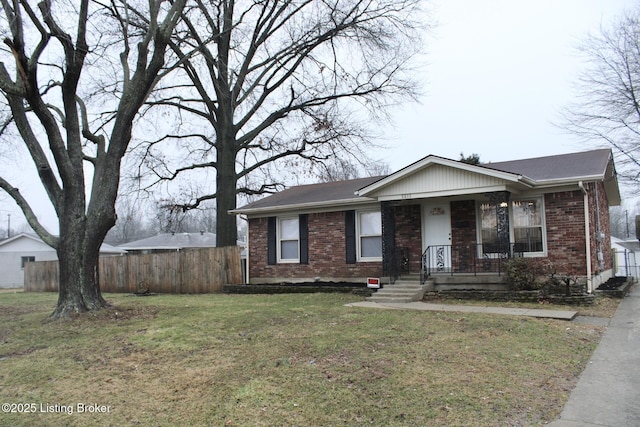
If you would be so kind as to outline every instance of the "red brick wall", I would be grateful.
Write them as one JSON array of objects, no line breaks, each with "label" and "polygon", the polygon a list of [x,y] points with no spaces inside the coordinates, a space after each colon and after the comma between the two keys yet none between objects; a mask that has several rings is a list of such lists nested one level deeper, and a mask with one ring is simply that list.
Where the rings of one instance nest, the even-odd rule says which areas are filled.
[{"label": "red brick wall", "polygon": [[[549,259],[561,268],[566,267],[561,272],[574,274],[582,276],[586,275],[586,248],[584,216],[584,196],[581,190],[549,194],[545,195],[545,205],[547,232],[547,243]],[[591,261],[591,268],[593,274],[612,269],[613,265],[610,240],[610,223],[608,205],[605,191],[602,183],[591,183],[584,186],[588,190]],[[599,247],[603,255],[604,261],[603,268],[600,268],[598,257]],[[603,237],[601,239],[598,233],[602,233]],[[600,221],[598,225],[598,210]]]},{"label": "red brick wall", "polygon": [[455,270],[465,272],[474,271],[473,261],[476,256],[476,246],[477,240],[476,202],[473,200],[465,201],[451,201],[451,228],[452,260],[452,264]]},{"label": "red brick wall", "polygon": [[409,261],[409,273],[416,273],[420,271],[420,263],[422,254],[421,209],[421,205],[402,205],[395,207],[395,220],[396,234],[395,241],[396,247],[406,247],[408,251]]},{"label": "red brick wall", "polygon": [[547,236],[547,243],[548,257],[558,268],[560,273],[586,275],[586,253],[584,205],[583,193],[579,190],[571,191],[554,193],[545,195],[545,209]]},{"label": "red brick wall", "polygon": [[346,264],[345,243],[345,223],[344,212],[313,213],[308,215],[309,245],[309,264],[305,265],[296,263],[267,265],[267,218],[250,219],[248,224],[249,232],[249,249],[250,281],[255,284],[265,280],[276,279],[282,281],[287,281],[295,279],[308,279],[312,280],[318,277],[323,280],[371,277],[380,277],[382,273],[382,262],[359,262],[355,264]]},{"label": "red brick wall", "polygon": [[476,227],[476,204],[474,200],[468,200],[466,201],[455,201],[451,202],[452,245],[457,246],[471,244],[475,244],[477,236]]},{"label": "red brick wall", "polygon": [[[381,277],[383,265],[379,262],[361,262],[354,264],[345,264],[345,226],[344,211],[309,214],[309,265],[285,264],[267,265],[267,218],[249,219],[249,239],[250,279],[254,284],[261,279],[276,279],[284,281],[295,279],[313,279],[319,276],[322,280],[370,277]],[[582,190],[575,190],[544,195],[548,258],[558,266],[561,273],[575,274],[583,277],[586,273],[584,213],[584,200]],[[600,247],[604,257],[604,271],[613,268],[610,241],[610,230],[608,204],[602,183],[592,183],[587,186],[589,198],[592,270],[594,274],[600,271],[598,259],[598,232],[604,233]],[[419,271],[422,252],[422,221],[420,204],[395,206],[396,236],[396,247],[408,247],[411,273]],[[476,243],[477,234],[476,207],[475,201],[451,201],[452,245]],[[596,185],[601,225],[598,230],[596,196]]]}]

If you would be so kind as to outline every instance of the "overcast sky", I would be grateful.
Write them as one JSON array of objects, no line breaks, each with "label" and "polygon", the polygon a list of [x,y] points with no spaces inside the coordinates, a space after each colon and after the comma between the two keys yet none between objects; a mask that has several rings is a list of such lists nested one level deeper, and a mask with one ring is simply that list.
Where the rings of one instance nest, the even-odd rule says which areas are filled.
[{"label": "overcast sky", "polygon": [[[525,1],[503,0],[430,0],[429,4],[436,26],[426,38],[426,64],[420,72],[424,93],[420,104],[407,104],[393,112],[396,126],[387,128],[384,141],[390,148],[377,154],[395,171],[429,154],[458,159],[462,151],[466,156],[477,152],[483,162],[508,160],[572,152],[595,148],[580,144],[575,137],[566,134],[552,124],[558,122],[561,109],[569,104],[574,96],[573,85],[584,65],[575,48],[588,32],[596,32],[625,10],[634,6],[638,1],[626,0],[547,0]],[[12,228],[22,221],[18,208],[4,195],[0,197],[0,220],[6,229],[7,213],[12,215]],[[50,209],[44,224],[53,231],[57,228]]]},{"label": "overcast sky", "polygon": [[552,123],[560,122],[559,112],[575,97],[574,82],[585,65],[575,46],[590,32],[596,32],[626,10],[639,2],[628,0],[548,0],[526,1],[500,0],[475,1],[471,0],[434,0],[433,5],[437,24],[432,36],[427,39],[428,63],[421,72],[421,79],[425,84],[425,94],[420,105],[409,104],[395,112],[395,127],[389,129],[385,134],[391,149],[381,154],[394,171],[428,154],[458,159],[462,151],[466,156],[477,152],[483,162],[509,160],[579,151],[594,148],[580,143],[576,138],[563,132]]}]

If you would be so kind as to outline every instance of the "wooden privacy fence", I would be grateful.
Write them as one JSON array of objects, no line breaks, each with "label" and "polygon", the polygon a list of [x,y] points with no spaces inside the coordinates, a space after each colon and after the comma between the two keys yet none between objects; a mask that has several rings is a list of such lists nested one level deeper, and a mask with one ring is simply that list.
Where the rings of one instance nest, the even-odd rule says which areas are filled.
[{"label": "wooden privacy fence", "polygon": [[[221,292],[225,284],[242,284],[241,247],[226,247],[221,248],[186,249],[181,251],[165,253],[103,257],[99,261],[100,288],[102,292],[126,293],[137,292],[141,287],[156,293],[204,293]],[[26,292],[58,291],[58,261],[39,261],[25,264],[24,275],[24,288]]]}]

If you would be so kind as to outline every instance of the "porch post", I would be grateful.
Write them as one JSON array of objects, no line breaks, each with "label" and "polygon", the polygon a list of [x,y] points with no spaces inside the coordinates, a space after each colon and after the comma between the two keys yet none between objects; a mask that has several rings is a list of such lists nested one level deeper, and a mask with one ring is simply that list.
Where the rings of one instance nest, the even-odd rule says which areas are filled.
[{"label": "porch post", "polygon": [[496,192],[490,194],[490,200],[492,204],[495,204],[496,208],[497,230],[497,242],[502,251],[509,252],[510,239],[509,220],[509,202],[510,192],[506,191]]},{"label": "porch post", "polygon": [[398,272],[396,266],[397,263],[395,259],[395,215],[394,206],[388,201],[383,201],[381,204],[382,228],[382,246],[383,268],[383,275],[390,276],[393,282],[398,276]]}]

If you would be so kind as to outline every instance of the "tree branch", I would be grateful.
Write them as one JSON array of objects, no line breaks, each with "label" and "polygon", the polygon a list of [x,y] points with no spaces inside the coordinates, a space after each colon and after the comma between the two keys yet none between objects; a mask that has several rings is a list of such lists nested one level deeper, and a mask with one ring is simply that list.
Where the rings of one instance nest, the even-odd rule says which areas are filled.
[{"label": "tree branch", "polygon": [[18,188],[14,187],[2,177],[0,177],[0,189],[4,190],[16,203],[22,211],[29,225],[42,239],[45,243],[55,249],[57,249],[58,241],[59,239],[51,234],[41,225],[31,207],[25,198],[23,197]]}]

